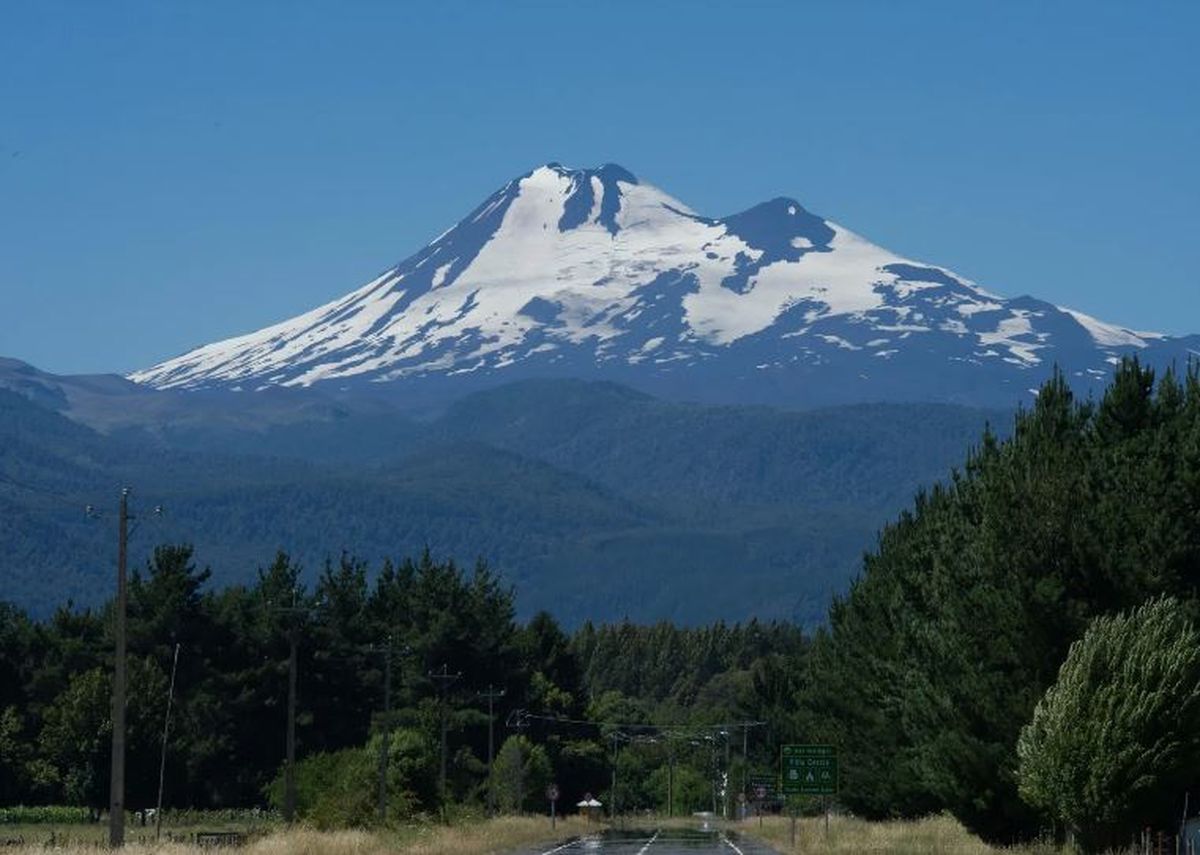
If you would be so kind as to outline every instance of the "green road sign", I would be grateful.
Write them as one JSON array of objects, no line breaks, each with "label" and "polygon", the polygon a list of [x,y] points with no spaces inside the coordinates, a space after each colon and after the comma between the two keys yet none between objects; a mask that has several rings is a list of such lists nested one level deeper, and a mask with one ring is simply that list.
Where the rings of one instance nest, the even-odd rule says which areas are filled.
[{"label": "green road sign", "polygon": [[830,745],[784,745],[781,749],[781,770],[782,792],[786,795],[836,795],[838,786],[838,762],[837,749]]}]

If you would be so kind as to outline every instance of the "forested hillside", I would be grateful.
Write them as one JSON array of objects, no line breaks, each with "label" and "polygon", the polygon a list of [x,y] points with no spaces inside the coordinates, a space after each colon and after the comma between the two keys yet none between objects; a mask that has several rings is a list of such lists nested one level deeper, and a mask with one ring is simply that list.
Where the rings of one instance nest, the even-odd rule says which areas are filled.
[{"label": "forested hillside", "polygon": [[[38,615],[48,615],[66,596],[82,604],[99,604],[112,583],[114,501],[121,486],[130,485],[144,520],[132,548],[140,558],[162,540],[191,542],[219,585],[251,581],[260,558],[284,547],[312,578],[325,559],[349,550],[379,566],[383,560],[423,550],[469,563],[482,556],[518,590],[521,616],[546,607],[570,626],[586,619],[701,622],[755,616],[820,623],[831,594],[843,590],[880,526],[923,485],[944,476],[996,414],[956,407],[889,405],[793,414],[764,408],[704,407],[663,402],[611,384],[566,381],[517,384],[466,399],[433,421],[413,421],[394,412],[352,411],[330,418],[237,428],[238,412],[212,417],[183,412],[174,421],[98,434],[20,396],[0,391],[0,508],[0,568],[8,579],[7,597]],[[88,518],[82,511],[89,503],[110,517]]]}]

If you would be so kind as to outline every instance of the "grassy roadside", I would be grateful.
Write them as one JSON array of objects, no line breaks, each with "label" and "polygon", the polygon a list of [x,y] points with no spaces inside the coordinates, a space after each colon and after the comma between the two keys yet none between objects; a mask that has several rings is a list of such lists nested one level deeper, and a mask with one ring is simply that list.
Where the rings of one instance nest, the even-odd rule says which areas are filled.
[{"label": "grassy roadside", "polygon": [[[274,832],[252,842],[238,851],[247,855],[498,855],[595,831],[596,827],[574,817],[559,821],[555,832],[551,831],[548,817],[504,817],[449,826],[434,825],[406,826],[380,832],[354,831],[323,832],[307,829]],[[46,849],[44,842],[48,834],[42,833],[26,845],[3,848],[5,855],[44,855],[48,852],[57,852],[63,855],[96,855],[100,841],[72,843],[63,848]],[[159,844],[147,843],[131,843],[122,851],[130,855],[212,855],[213,850],[186,844],[164,842]],[[58,834],[78,841],[81,835],[66,828]],[[0,830],[0,838],[14,836],[9,832]]]},{"label": "grassy roadside", "polygon": [[941,816],[912,821],[872,822],[848,817],[830,816],[829,833],[826,837],[823,817],[804,817],[797,821],[797,847],[790,846],[790,819],[785,817],[764,817],[761,829],[757,818],[729,826],[745,836],[766,843],[785,855],[797,852],[839,855],[857,855],[861,853],[876,853],[890,855],[997,855],[1002,852],[1011,855],[1065,855],[1064,851],[1055,846],[1041,844],[1003,848],[992,847],[970,834],[951,817]]}]

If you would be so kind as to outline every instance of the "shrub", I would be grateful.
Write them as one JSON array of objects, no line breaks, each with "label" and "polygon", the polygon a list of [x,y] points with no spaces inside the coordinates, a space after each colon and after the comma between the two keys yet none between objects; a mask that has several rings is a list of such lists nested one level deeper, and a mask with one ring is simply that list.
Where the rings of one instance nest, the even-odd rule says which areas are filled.
[{"label": "shrub", "polygon": [[513,735],[505,741],[496,756],[493,778],[489,783],[494,789],[497,805],[503,812],[516,813],[539,809],[545,803],[544,792],[552,777],[551,765],[543,746],[534,744],[523,735]]},{"label": "shrub", "polygon": [[63,825],[88,823],[93,819],[88,808],[63,806],[17,806],[19,807],[0,808],[0,825],[15,825],[52,824]]},{"label": "shrub", "polygon": [[1080,640],[1073,644],[1055,682],[1037,705],[1030,723],[1023,729],[1018,744],[1020,793],[1028,803],[1071,829],[1084,851],[1101,851],[1128,842],[1142,826],[1173,827],[1182,793],[1195,779],[1200,757],[1200,635],[1178,601],[1160,597],[1126,614],[1095,619]]},{"label": "shrub", "polygon": [[[378,756],[380,736],[375,736],[363,747],[318,753],[298,761],[296,768],[296,815],[319,829],[365,828],[376,824],[379,773]],[[392,734],[389,747],[388,800],[389,818],[410,818],[420,807],[433,808],[414,789],[414,785],[431,778],[434,772],[428,749],[420,735],[408,729],[399,729]],[[282,768],[267,789],[272,806],[280,809],[284,800],[284,771]]]}]

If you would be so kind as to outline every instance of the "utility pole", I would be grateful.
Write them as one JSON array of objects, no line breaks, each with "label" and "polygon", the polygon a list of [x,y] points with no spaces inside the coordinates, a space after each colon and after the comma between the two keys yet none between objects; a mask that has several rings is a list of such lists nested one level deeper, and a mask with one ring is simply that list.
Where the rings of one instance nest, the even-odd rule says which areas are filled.
[{"label": "utility pole", "polygon": [[725,738],[725,754],[724,773],[723,796],[723,816],[727,822],[730,818],[730,791],[731,783],[730,765],[731,759],[730,755],[731,731],[727,728],[722,731]]},{"label": "utility pole", "polygon": [[124,841],[126,718],[127,649],[126,644],[128,522],[130,518],[128,511],[129,487],[124,487],[121,492],[118,522],[117,600],[115,606],[114,624],[115,644],[114,674],[112,696],[112,726],[109,834],[109,844],[111,848],[123,847]]},{"label": "utility pole", "polygon": [[[118,551],[116,600],[114,604],[114,668],[111,705],[112,734],[111,751],[109,823],[109,844],[112,849],[124,846],[125,826],[126,730],[127,689],[127,556],[129,539],[132,533],[129,523],[135,517],[129,513],[128,502],[132,489],[123,486],[120,497],[118,519]],[[100,518],[93,505],[86,505],[85,514],[88,518]],[[162,507],[158,506],[153,510],[156,517],[162,515]]]},{"label": "utility pole", "polygon": [[[742,771],[742,782],[741,791],[744,797],[748,799],[747,786],[748,788],[748,770],[749,766],[748,755],[748,735],[749,725],[743,722]],[[748,816],[748,809],[743,813]],[[748,801],[742,803],[748,806]]]},{"label": "utility pole", "polygon": [[292,593],[292,604],[288,606],[276,606],[273,610],[290,618],[288,633],[289,650],[288,699],[286,734],[286,754],[284,774],[284,793],[283,816],[286,823],[290,825],[295,819],[296,799],[295,764],[298,663],[298,651],[300,638],[301,620],[315,611],[315,607],[300,604],[298,590],[293,586]]},{"label": "utility pole", "polygon": [[294,619],[289,629],[289,662],[285,776],[285,788],[283,812],[285,822],[290,825],[294,821],[296,800],[295,775],[295,749],[296,745],[295,732],[297,697],[297,685],[299,626]]},{"label": "utility pole", "polygon": [[617,787],[618,735],[615,731],[612,735],[612,757],[611,778],[610,801],[610,809],[612,818],[615,822],[617,815]]},{"label": "utility pole", "polygon": [[392,645],[390,635],[384,652],[385,658],[384,691],[384,710],[383,729],[379,762],[379,777],[378,810],[380,825],[385,824],[387,816],[387,779],[389,759],[391,720]]},{"label": "utility pole", "polygon": [[668,818],[673,818],[674,795],[675,750],[673,742],[668,739],[668,757],[669,761],[668,774],[668,788],[667,792],[668,798]]},{"label": "utility pole", "polygon": [[494,701],[505,696],[506,690],[495,691],[493,685],[489,684],[487,692],[477,692],[478,697],[485,697],[488,702],[489,727],[488,734],[488,779],[487,808],[489,816],[495,816],[495,790],[494,767]]},{"label": "utility pole", "polygon": [[446,807],[447,797],[447,711],[445,697],[451,685],[461,678],[461,672],[450,674],[448,670],[448,666],[444,664],[440,673],[435,671],[429,672],[429,676],[437,685],[439,690],[441,711],[440,734],[440,754],[439,795],[442,806],[443,820],[447,819]]},{"label": "utility pole", "polygon": [[710,733],[706,738],[709,744],[710,753],[709,764],[709,770],[711,786],[712,810],[714,816],[717,812],[717,764],[715,742],[715,736]]}]

